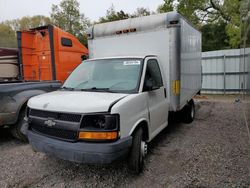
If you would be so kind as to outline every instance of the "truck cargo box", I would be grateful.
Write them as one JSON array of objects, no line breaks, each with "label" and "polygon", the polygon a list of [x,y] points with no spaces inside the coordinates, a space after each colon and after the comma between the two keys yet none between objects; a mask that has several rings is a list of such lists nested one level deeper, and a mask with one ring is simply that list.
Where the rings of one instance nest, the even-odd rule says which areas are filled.
[{"label": "truck cargo box", "polygon": [[153,55],[157,56],[165,74],[164,84],[166,88],[170,105],[170,110],[175,111],[179,110],[195,95],[201,90],[201,33],[189,23],[186,19],[176,12],[167,13],[142,17],[129,19],[96,25],[88,30],[89,44],[89,56],[91,59],[123,56],[124,57],[133,56],[131,57],[140,56],[145,57],[149,55]]},{"label": "truck cargo box", "polygon": [[58,80],[63,82],[77,65],[79,65],[82,61],[82,56],[86,56],[88,52],[87,48],[78,41],[77,38],[70,34],[53,25],[44,26],[36,28],[25,31],[17,31],[18,42],[19,56],[19,61],[22,67],[22,77],[26,80]]}]

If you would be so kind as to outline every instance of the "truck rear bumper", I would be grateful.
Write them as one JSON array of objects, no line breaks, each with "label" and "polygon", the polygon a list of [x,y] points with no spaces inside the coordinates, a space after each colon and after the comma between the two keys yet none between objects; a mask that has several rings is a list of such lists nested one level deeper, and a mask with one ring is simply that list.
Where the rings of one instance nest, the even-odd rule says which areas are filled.
[{"label": "truck rear bumper", "polygon": [[29,130],[27,132],[28,139],[34,150],[41,152],[66,160],[79,163],[92,164],[109,164],[127,155],[132,144],[132,137],[130,136],[111,143],[99,143],[79,142],[73,143],[59,140],[50,138],[33,132]]}]

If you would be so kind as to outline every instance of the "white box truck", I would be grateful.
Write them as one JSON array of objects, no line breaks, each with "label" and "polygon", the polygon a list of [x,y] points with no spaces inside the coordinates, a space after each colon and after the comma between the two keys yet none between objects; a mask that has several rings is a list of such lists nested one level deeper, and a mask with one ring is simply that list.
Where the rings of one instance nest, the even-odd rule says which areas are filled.
[{"label": "white box truck", "polygon": [[129,165],[134,172],[139,173],[143,165],[143,160],[147,152],[147,144],[162,130],[167,126],[169,113],[181,111],[185,122],[190,123],[194,118],[195,111],[193,98],[201,89],[201,33],[179,14],[175,12],[171,12],[163,14],[154,15],[95,25],[88,30],[90,59],[86,60],[73,71],[60,90],[34,97],[28,101],[27,122],[23,128],[31,144],[35,150],[50,154],[62,159],[82,163],[107,164],[127,156],[129,160]]}]

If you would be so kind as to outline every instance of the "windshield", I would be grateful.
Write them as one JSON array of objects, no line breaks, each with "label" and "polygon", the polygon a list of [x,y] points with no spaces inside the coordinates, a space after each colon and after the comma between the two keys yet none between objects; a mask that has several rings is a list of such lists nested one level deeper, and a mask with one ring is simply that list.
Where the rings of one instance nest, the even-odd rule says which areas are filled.
[{"label": "windshield", "polygon": [[138,91],[139,81],[140,76],[142,67],[142,59],[105,59],[103,60],[97,60],[85,61],[76,68],[71,74],[65,82],[62,88],[64,89],[77,90],[83,90],[104,91],[113,92],[130,93],[134,93]]}]

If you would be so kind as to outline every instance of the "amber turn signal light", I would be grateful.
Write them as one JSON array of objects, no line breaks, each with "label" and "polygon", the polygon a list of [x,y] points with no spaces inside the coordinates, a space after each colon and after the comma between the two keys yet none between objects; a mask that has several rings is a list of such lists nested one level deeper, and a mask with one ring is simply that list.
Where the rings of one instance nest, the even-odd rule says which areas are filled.
[{"label": "amber turn signal light", "polygon": [[80,132],[79,135],[79,139],[94,140],[113,140],[117,139],[118,135],[118,133],[116,132]]}]

